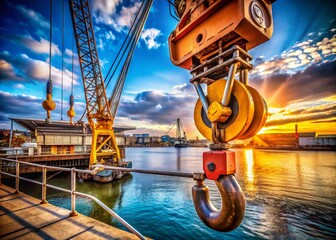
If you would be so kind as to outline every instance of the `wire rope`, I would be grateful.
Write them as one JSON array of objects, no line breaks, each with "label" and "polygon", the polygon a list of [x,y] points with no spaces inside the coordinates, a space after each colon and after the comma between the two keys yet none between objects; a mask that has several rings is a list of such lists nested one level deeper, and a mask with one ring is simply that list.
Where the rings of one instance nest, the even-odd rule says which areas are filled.
[{"label": "wire rope", "polygon": [[[116,57],[113,62],[105,78],[105,83],[108,76],[113,68],[114,65],[117,60],[118,59],[121,52],[127,41],[127,45],[123,51],[122,55],[119,60],[112,74],[107,82],[106,86],[107,88],[116,71],[127,50],[132,39],[134,35],[134,27],[140,12],[143,6],[145,1],[143,1],[132,24],[130,30],[129,30],[127,35],[124,40],[122,45],[118,52]],[[130,38],[128,37],[130,36],[131,32],[133,32]]]},{"label": "wire rope", "polygon": [[64,8],[64,0],[62,0],[62,72],[61,89],[61,120],[63,120],[63,109],[64,87],[64,23],[65,19]]},{"label": "wire rope", "polygon": [[49,35],[50,39],[49,46],[49,80],[52,81],[51,76],[51,67],[52,61],[51,63],[52,56],[51,58],[52,46],[52,0],[50,0],[50,31]]},{"label": "wire rope", "polygon": [[143,1],[140,7],[132,24],[130,29],[127,34],[127,35],[124,40],[121,47],[120,48],[115,59],[114,60],[104,80],[105,82],[112,69],[123,48],[126,43],[127,39],[128,39],[130,34],[133,30],[136,20],[137,19],[141,9],[144,3]]},{"label": "wire rope", "polygon": [[126,59],[123,67],[120,73],[116,84],[111,95],[109,100],[109,104],[111,108],[111,113],[114,119],[119,104],[120,98],[125,81],[129,68],[133,54],[141,33],[142,29],[143,28],[149,13],[150,8],[153,1],[149,0],[142,11],[141,16],[137,23],[136,27],[136,31],[131,43],[131,47],[130,48]]},{"label": "wire rope", "polygon": [[72,75],[71,90],[71,94],[72,96],[74,92],[73,88],[74,82],[74,39],[72,42]]}]

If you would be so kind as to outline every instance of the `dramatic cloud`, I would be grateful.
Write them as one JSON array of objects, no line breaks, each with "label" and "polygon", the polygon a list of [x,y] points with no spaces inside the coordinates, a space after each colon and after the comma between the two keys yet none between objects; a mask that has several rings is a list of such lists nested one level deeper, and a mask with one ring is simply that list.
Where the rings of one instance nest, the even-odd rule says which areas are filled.
[{"label": "dramatic cloud", "polygon": [[[9,120],[8,118],[12,117],[19,118],[23,118],[44,119],[46,116],[46,112],[42,106],[43,99],[32,96],[21,94],[14,94],[6,92],[0,90],[0,102],[4,104],[0,104],[0,126],[8,127]],[[56,104],[56,108],[51,114],[53,119],[60,119],[60,108],[61,104],[59,99],[54,99]],[[76,101],[74,105],[77,113],[77,120],[83,112],[85,108],[85,103]],[[67,117],[64,118],[67,119]]]},{"label": "dramatic cloud", "polygon": [[117,22],[119,26],[124,27],[130,28],[141,5],[141,3],[139,2],[135,2],[133,6],[127,7],[125,7],[123,6],[119,15],[117,18]]},{"label": "dramatic cloud", "polygon": [[17,79],[16,75],[14,71],[13,66],[4,60],[0,59],[0,81],[3,80],[12,80]]},{"label": "dramatic cloud", "polygon": [[176,121],[177,115],[183,123],[184,130],[188,132],[195,132],[195,129],[193,121],[193,113],[195,104],[197,97],[192,88],[190,88],[186,85],[175,86],[173,92],[169,93],[164,93],[156,91],[146,91],[136,94],[134,98],[128,100],[122,99],[117,114],[117,122],[122,123],[129,122],[130,125],[135,125],[139,131],[141,130],[146,132],[150,132],[151,134],[160,135],[164,134]]},{"label": "dramatic cloud", "polygon": [[23,5],[17,5],[16,8],[18,11],[20,13],[28,19],[30,20],[33,25],[38,26],[45,29],[48,29],[50,26],[49,22],[45,20],[45,18],[39,13],[33,10],[28,8]]},{"label": "dramatic cloud", "polygon": [[120,11],[117,11],[119,4],[123,1],[119,0],[100,0],[96,1],[93,1],[92,5],[93,13],[94,18],[96,22],[102,24],[106,26],[111,26],[115,31],[120,32],[125,28],[129,28],[131,25],[141,4],[139,1],[131,2],[129,6],[122,6]]},{"label": "dramatic cloud", "polygon": [[[119,8],[120,1],[107,1],[101,0],[99,1],[94,1],[92,4],[94,18],[98,26],[96,26],[97,46],[99,49],[104,50],[106,44],[116,39],[115,33],[121,34],[128,31],[132,24],[141,6],[141,1],[130,2],[129,5],[124,5]],[[157,49],[162,45],[158,41],[158,37],[162,35],[161,31],[157,29],[153,28],[149,28],[142,31],[141,38],[149,49]]]},{"label": "dramatic cloud", "polygon": [[15,84],[13,87],[17,89],[25,89],[25,86],[22,84]]},{"label": "dramatic cloud", "polygon": [[293,74],[282,72],[284,73],[274,73],[273,75],[262,78],[262,81],[253,79],[251,81],[251,85],[258,89],[267,101],[269,105],[278,107],[282,106],[283,107],[294,101],[302,100],[317,99],[335,94],[336,90],[336,86],[335,82],[336,78],[335,74],[336,72],[336,61],[325,61],[327,62],[322,62],[311,64],[302,71],[299,71]]},{"label": "dramatic cloud", "polygon": [[105,23],[108,24],[114,23],[114,22],[111,17],[112,16],[115,14],[117,6],[123,1],[119,0],[97,0],[92,2],[92,8],[93,12],[95,15],[97,20]]},{"label": "dramatic cloud", "polygon": [[121,102],[118,116],[125,117],[136,120],[147,120],[154,123],[169,124],[173,121],[172,116],[192,116],[193,106],[196,100],[196,96],[178,94],[166,93],[162,93],[154,91],[145,91],[137,94],[133,101]]},{"label": "dramatic cloud", "polygon": [[8,117],[14,117],[12,116],[25,118],[29,117],[36,118],[36,116],[42,116],[43,112],[45,115],[45,110],[43,109],[41,104],[43,100],[35,97],[34,96],[20,95],[14,95],[10,93],[6,92],[4,92],[0,90],[0,102],[4,104],[0,104],[0,115],[4,116],[6,118],[2,120],[8,123]]},{"label": "dramatic cloud", "polygon": [[290,123],[295,123],[307,121],[319,120],[323,120],[328,121],[331,119],[336,117],[336,96],[323,99],[317,99],[314,101],[306,101],[298,102],[290,104],[283,108],[273,109],[269,110],[274,112],[272,114],[269,118],[266,124],[267,127],[274,126],[282,125]]},{"label": "dramatic cloud", "polygon": [[[0,61],[4,61],[10,63],[18,74],[18,75],[22,76],[21,80],[29,81],[28,80],[44,82],[45,83],[48,78],[49,72],[49,64],[43,61],[30,58],[28,55],[24,54],[13,56],[6,52],[2,52],[4,53],[0,53]],[[61,86],[61,80],[62,72],[59,68],[52,67],[52,79],[56,85]],[[69,70],[65,70],[63,76],[64,74],[64,87],[70,87],[72,82],[72,74]],[[78,76],[74,73],[74,85],[78,85]]]},{"label": "dramatic cloud", "polygon": [[66,49],[65,51],[64,62],[71,65],[72,63],[72,58],[74,58],[74,65],[79,65],[78,59],[78,55],[75,53],[73,53],[73,51],[69,49]]},{"label": "dramatic cloud", "polygon": [[141,34],[141,38],[145,43],[148,49],[156,49],[160,47],[161,45],[161,44],[157,42],[157,38],[161,35],[162,35],[161,31],[157,29],[153,28],[148,28],[150,29],[145,29]]},{"label": "dramatic cloud", "polygon": [[283,52],[280,56],[276,56],[268,60],[264,60],[262,56],[255,60],[255,69],[251,71],[250,78],[251,85],[257,88],[267,100],[269,105],[278,107],[280,106],[284,107],[294,101],[302,100],[317,99],[335,94],[336,90],[335,82],[336,78],[336,35],[333,30],[336,23],[333,21],[328,29],[318,32],[312,32],[308,34],[305,40],[298,42],[293,46]]},{"label": "dramatic cloud", "polygon": [[[33,52],[40,54],[40,53],[45,54],[49,54],[50,44],[51,43],[47,40],[43,38],[39,38],[41,39],[38,41],[34,39],[29,35],[25,35],[27,36],[11,36],[7,38],[25,47]],[[51,52],[52,55],[61,55],[61,51],[59,49],[58,45],[52,43]]]}]

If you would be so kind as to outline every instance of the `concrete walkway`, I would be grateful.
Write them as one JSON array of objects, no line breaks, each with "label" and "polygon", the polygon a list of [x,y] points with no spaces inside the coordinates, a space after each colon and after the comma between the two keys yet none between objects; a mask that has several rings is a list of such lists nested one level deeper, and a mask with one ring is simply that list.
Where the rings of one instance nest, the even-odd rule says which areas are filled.
[{"label": "concrete walkway", "polygon": [[69,210],[57,207],[50,204],[40,204],[40,200],[34,198],[22,193],[17,194],[13,194],[14,190],[2,184],[0,186],[0,239],[86,239],[139,239],[134,235],[80,214],[74,217],[69,217]]}]

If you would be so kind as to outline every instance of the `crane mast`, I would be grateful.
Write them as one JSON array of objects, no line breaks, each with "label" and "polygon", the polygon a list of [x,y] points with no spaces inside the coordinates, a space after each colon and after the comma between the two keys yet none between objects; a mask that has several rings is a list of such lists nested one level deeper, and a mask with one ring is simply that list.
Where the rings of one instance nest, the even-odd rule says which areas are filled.
[{"label": "crane mast", "polygon": [[96,46],[89,4],[88,0],[69,0],[69,4],[76,43],[83,83],[86,102],[86,108],[88,121],[92,131],[92,145],[90,159],[90,165],[94,164],[101,159],[113,159],[116,161],[120,159],[120,154],[119,149],[116,143],[113,127],[113,122],[114,118],[111,115],[110,106],[107,99],[105,87],[100,67],[97,49]]}]

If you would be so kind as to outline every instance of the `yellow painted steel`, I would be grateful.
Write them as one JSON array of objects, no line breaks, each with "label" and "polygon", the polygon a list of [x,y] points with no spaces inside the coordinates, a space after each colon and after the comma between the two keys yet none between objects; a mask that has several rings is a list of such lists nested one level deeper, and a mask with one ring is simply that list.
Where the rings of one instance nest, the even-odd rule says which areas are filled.
[{"label": "yellow painted steel", "polygon": [[76,115],[74,108],[74,106],[70,106],[70,108],[67,112],[67,116],[70,118],[70,122],[71,126],[73,123],[72,119],[73,121],[73,119]]},{"label": "yellow painted steel", "polygon": [[216,102],[211,103],[211,104],[208,109],[207,115],[209,120],[212,122],[224,122],[230,116],[232,112],[231,108],[227,107],[223,107],[220,103],[215,101]]},{"label": "yellow painted steel", "polygon": [[42,102],[42,105],[44,109],[48,111],[52,111],[56,108],[56,104],[52,99],[52,94],[47,94],[47,99]]},{"label": "yellow painted steel", "polygon": [[254,110],[254,114],[252,122],[246,132],[239,137],[239,139],[244,140],[242,139],[247,139],[254,136],[256,134],[257,134],[264,125],[266,121],[268,112],[267,109],[267,105],[263,98],[258,92],[257,90],[250,86],[246,86],[248,90],[251,94],[253,98],[255,111]]},{"label": "yellow painted steel", "polygon": [[[232,94],[234,97],[232,101],[231,100],[229,106],[232,110],[232,116],[230,117],[224,122],[225,126],[225,135],[223,139],[227,142],[231,140],[239,138],[248,128],[252,121],[254,113],[254,107],[252,95],[249,92],[245,86],[236,80],[234,80]],[[202,135],[209,140],[212,140],[212,132],[211,123],[207,117],[207,114],[203,113],[202,115],[202,105],[199,98],[195,105],[194,114],[194,118],[195,124],[197,128]],[[214,102],[221,102],[226,82],[226,80],[222,79],[215,82],[207,86],[207,98],[210,105]]]},{"label": "yellow painted steel", "polygon": [[112,162],[117,161],[120,159],[120,152],[116,142],[115,133],[114,135],[114,130],[111,126],[111,123],[107,123],[103,122],[104,123],[97,124],[91,123],[92,135],[92,143],[90,157],[90,165],[93,165],[102,160],[106,161],[109,160]]}]

